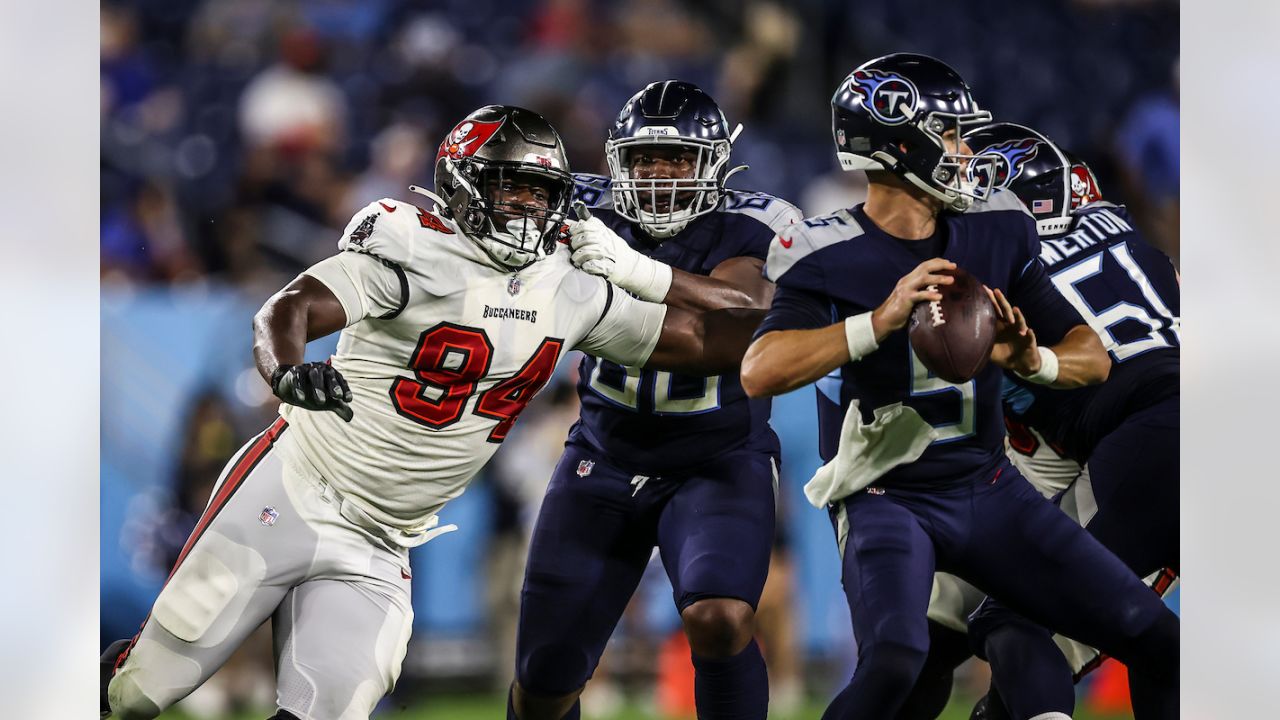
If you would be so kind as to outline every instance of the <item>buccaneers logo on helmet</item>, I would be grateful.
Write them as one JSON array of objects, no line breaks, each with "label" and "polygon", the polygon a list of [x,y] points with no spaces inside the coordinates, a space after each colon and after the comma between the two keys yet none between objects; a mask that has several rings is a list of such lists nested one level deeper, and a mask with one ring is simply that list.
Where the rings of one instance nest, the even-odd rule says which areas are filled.
[{"label": "buccaneers logo on helmet", "polygon": [[505,121],[505,117],[501,120],[490,122],[468,120],[461,123],[452,130],[441,144],[438,152],[437,159],[445,156],[455,159],[471,156],[493,136]]}]

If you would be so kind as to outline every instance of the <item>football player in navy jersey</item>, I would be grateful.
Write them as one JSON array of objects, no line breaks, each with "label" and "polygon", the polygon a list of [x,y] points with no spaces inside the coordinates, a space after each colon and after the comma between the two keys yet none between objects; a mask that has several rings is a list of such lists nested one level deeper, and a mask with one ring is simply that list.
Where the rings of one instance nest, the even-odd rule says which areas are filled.
[{"label": "football player in navy jersey", "polygon": [[[869,171],[867,203],[794,225],[771,246],[765,274],[777,284],[776,297],[742,364],[741,381],[751,397],[773,396],[817,380],[821,456],[827,463],[804,488],[811,502],[829,509],[842,559],[842,578],[858,645],[858,664],[850,684],[830,703],[824,718],[894,718],[916,681],[928,650],[927,608],[935,569],[952,572],[1047,627],[1093,643],[1129,665],[1138,717],[1176,717],[1178,620],[1123,563],[1032,488],[1005,456],[1001,398],[1002,367],[1035,384],[1066,389],[1103,382],[1111,362],[1100,340],[1044,272],[1034,221],[1013,193],[985,191],[994,180],[990,158],[973,158],[960,138],[964,127],[989,121],[956,71],[927,55],[897,54],[866,62],[847,77],[832,97],[833,133],[842,167]],[[922,365],[903,331],[915,303],[942,299],[935,286],[951,283],[940,271],[960,266],[988,285],[1000,319],[990,364],[963,385],[944,382]]]},{"label": "football player in navy jersey", "polygon": [[[1060,505],[1140,577],[1173,578],[1178,571],[1180,311],[1178,276],[1170,259],[1141,238],[1124,208],[1104,201],[1089,167],[1028,127],[1001,123],[965,135],[975,154],[998,156],[999,181],[1018,195],[1034,214],[1041,237],[1040,259],[1053,282],[1098,334],[1114,362],[1108,381],[1099,386],[1063,392],[1006,377],[1005,404],[1014,428],[1029,428],[1011,442],[1015,461],[1035,475],[1039,441],[1087,469],[1059,496]],[[991,661],[994,687],[978,714],[985,718],[1030,718],[1053,712],[1071,713],[1074,702],[1072,681],[1097,664],[1097,651],[1066,645],[1066,656],[1044,630],[988,598],[969,622],[970,640],[980,656]]]},{"label": "football player in navy jersey", "polygon": [[[657,545],[693,652],[697,712],[703,720],[765,718],[768,704],[768,683],[763,659],[754,638],[754,614],[769,566],[780,446],[769,424],[769,400],[747,398],[736,376],[692,377],[622,365],[585,355],[580,370],[581,417],[569,432],[565,451],[550,482],[531,540],[518,629],[517,664],[508,717],[532,720],[579,717],[578,699]],[[794,206],[770,195],[726,189],[734,136],[714,100],[693,84],[673,80],[651,83],[627,101],[610,130],[605,147],[611,176],[577,175],[576,197],[589,219],[572,225],[572,262],[641,298],[689,308],[768,308],[774,290],[761,272],[772,238],[802,216]]]}]

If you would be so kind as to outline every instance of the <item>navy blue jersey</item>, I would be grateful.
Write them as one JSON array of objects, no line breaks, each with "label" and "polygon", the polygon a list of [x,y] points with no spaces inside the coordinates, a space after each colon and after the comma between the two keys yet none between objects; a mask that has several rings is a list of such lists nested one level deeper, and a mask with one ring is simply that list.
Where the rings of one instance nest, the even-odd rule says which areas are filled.
[{"label": "navy blue jersey", "polygon": [[1077,210],[1069,233],[1041,241],[1040,258],[1055,285],[1099,335],[1114,361],[1109,378],[1103,385],[1071,390],[1055,390],[1007,376],[1005,390],[1006,411],[1040,432],[1064,454],[1080,462],[1086,461],[1095,445],[1129,415],[1179,393],[1180,299],[1178,279],[1170,258],[1141,239],[1125,208],[1097,201]]},{"label": "navy blue jersey", "polygon": [[[768,422],[770,407],[768,399],[748,399],[737,376],[691,377],[669,372],[629,368],[588,355],[581,361],[578,391],[582,406],[580,419],[569,432],[569,441],[598,449],[619,467],[640,474],[654,475],[691,468],[725,453],[744,447],[777,454],[780,445]],[[583,200],[600,219],[640,253],[689,273],[707,276],[721,263],[734,257],[766,258],[770,243],[780,229],[800,220],[801,214],[792,204],[763,193],[728,191],[715,211],[695,219],[677,235],[658,243],[613,211],[608,176],[576,175],[575,200]]]},{"label": "navy blue jersey", "polygon": [[[944,213],[939,216],[934,241],[904,241],[888,235],[867,218],[861,206],[804,221],[779,237],[771,248],[765,274],[778,284],[773,305],[757,334],[776,330],[821,327],[876,308],[887,298],[898,281],[926,258],[921,251],[933,244],[944,256],[991,287],[1001,289],[1023,311],[1041,343],[1054,344],[1072,327],[1084,323],[1079,314],[1055,288],[1037,257],[1040,247],[1033,220],[1013,193],[997,192],[989,202],[977,202],[966,214]],[[936,487],[968,482],[993,470],[1003,457],[1002,371],[991,363],[971,381],[953,385],[933,375],[912,351],[905,328],[888,336],[876,351],[856,362],[846,363],[818,382],[819,452],[825,462],[837,451],[843,417],[851,401],[858,401],[863,420],[870,423],[875,409],[901,402],[916,410],[940,435],[917,461],[894,468],[876,483],[885,486]]]}]

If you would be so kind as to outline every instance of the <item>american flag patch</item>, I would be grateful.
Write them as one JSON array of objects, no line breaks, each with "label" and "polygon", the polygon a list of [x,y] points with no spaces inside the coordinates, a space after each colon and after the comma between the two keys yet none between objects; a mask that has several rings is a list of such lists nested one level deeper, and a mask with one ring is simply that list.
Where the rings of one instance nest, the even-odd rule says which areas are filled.
[{"label": "american flag patch", "polygon": [[1052,212],[1054,208],[1054,201],[1051,199],[1039,199],[1033,201],[1031,209],[1033,213]]}]

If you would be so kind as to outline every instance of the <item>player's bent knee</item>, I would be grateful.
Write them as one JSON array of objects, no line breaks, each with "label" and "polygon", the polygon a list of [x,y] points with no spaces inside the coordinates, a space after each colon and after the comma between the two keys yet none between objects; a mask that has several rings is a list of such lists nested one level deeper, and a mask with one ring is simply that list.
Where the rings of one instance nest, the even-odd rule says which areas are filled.
[{"label": "player's bent knee", "polygon": [[697,601],[685,608],[681,615],[693,654],[711,658],[726,658],[737,654],[745,648],[754,634],[755,613],[749,604],[741,600],[729,598],[710,598]]},{"label": "player's bent knee", "polygon": [[518,680],[512,685],[511,708],[518,720],[559,720],[565,716],[581,694],[585,687],[580,687],[567,693],[551,695],[543,695],[530,691]]},{"label": "player's bent knee", "polygon": [[866,674],[878,687],[890,689],[904,696],[912,689],[923,667],[927,657],[927,646],[921,647],[915,644],[896,641],[874,641],[861,649],[856,672]]},{"label": "player's bent knee", "polygon": [[1180,638],[1180,625],[1178,617],[1166,608],[1155,621],[1145,629],[1134,639],[1121,645],[1112,655],[1118,660],[1129,666],[1131,671],[1154,672],[1176,677],[1178,673],[1178,665]]},{"label": "player's bent knee", "polygon": [[579,692],[586,682],[594,668],[589,656],[582,648],[571,644],[547,644],[534,649],[518,659],[516,675],[517,687],[532,695],[540,697],[557,697]]},{"label": "player's bent knee", "polygon": [[120,672],[111,680],[108,691],[108,700],[112,713],[112,717],[118,720],[150,720],[158,716],[162,710],[159,704],[145,693],[138,683],[138,673]]}]

